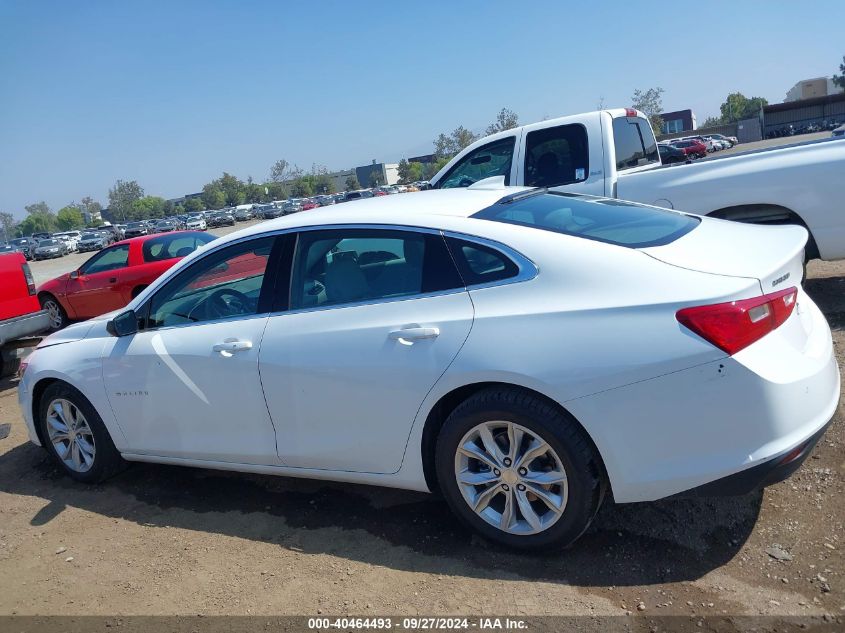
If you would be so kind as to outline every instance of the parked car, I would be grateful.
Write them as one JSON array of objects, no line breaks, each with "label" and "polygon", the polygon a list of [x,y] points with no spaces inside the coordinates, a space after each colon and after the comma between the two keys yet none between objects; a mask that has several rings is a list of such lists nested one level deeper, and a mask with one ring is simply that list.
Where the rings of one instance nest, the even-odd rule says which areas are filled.
[{"label": "parked car", "polygon": [[0,252],[0,377],[12,375],[17,371],[20,363],[18,351],[22,341],[45,331],[49,325],[49,318],[46,312],[42,310],[37,299],[34,280],[29,267],[23,254],[17,251],[8,252]]},{"label": "parked car", "polygon": [[345,193],[345,201],[350,201],[365,198],[373,198],[373,192],[365,189],[350,191]]},{"label": "parked car", "polygon": [[134,222],[131,222],[127,224],[124,230],[124,234],[126,239],[137,237],[149,234],[151,231],[151,227],[149,223],[145,221],[138,221]]},{"label": "parked car", "polygon": [[78,243],[81,237],[81,232],[76,230],[53,233],[53,238],[63,239],[66,243],[70,252],[76,252],[78,249]]},{"label": "parked car", "polygon": [[8,243],[0,244],[0,254],[11,253],[22,253],[19,247]]},{"label": "parked car", "polygon": [[300,208],[301,211],[305,211],[319,208],[319,205],[312,200],[306,199],[301,203]]},{"label": "parked car", "polygon": [[840,379],[829,326],[800,284],[807,230],[796,226],[752,226],[621,201],[483,184],[469,190],[386,197],[259,224],[217,241],[161,276],[117,314],[70,327],[44,340],[29,358],[17,391],[30,440],[45,447],[60,470],[80,482],[99,482],[121,468],[124,459],[373,484],[440,493],[456,515],[484,537],[520,549],[551,549],[569,544],[585,531],[607,494],[620,504],[684,495],[740,494],[788,477],[808,456],[838,408]]},{"label": "parked car", "polygon": [[39,260],[57,258],[65,256],[69,251],[67,245],[63,239],[48,239],[40,240],[34,250],[34,259]]},{"label": "parked car", "polygon": [[302,210],[301,204],[297,201],[293,200],[289,200],[284,203],[282,207],[282,214],[286,215],[298,212]]},{"label": "parked car", "polygon": [[210,227],[229,226],[235,226],[235,220],[232,214],[224,211],[218,211],[213,213],[212,213],[207,222]]},{"label": "parked car", "polygon": [[283,208],[276,207],[275,205],[265,205],[257,210],[257,211],[262,219],[272,219],[280,217],[283,215]]},{"label": "parked car", "polygon": [[46,232],[38,232],[32,234],[31,239],[35,240],[36,244],[42,240],[51,239],[53,234]]},{"label": "parked car", "polygon": [[30,260],[34,259],[34,249],[37,245],[37,241],[30,237],[24,237],[22,238],[17,238],[10,240],[9,244],[21,251],[24,255],[26,260]]},{"label": "parked car", "polygon": [[164,219],[157,222],[155,226],[155,232],[160,233],[171,232],[178,229],[177,223],[173,220],[168,219]]},{"label": "parked car", "polygon": [[205,218],[200,214],[195,214],[187,217],[186,222],[186,230],[198,231],[203,231],[207,230],[207,224]]},{"label": "parked car", "polygon": [[722,141],[728,145],[728,147],[732,147],[738,144],[738,138],[733,136],[730,137],[719,134],[710,134],[709,136],[714,139]]},{"label": "parked car", "polygon": [[[236,222],[237,221],[247,221],[253,219],[255,216],[253,209],[249,208],[236,208],[232,214]],[[273,206],[272,204],[267,206]]]},{"label": "parked car", "polygon": [[632,108],[591,112],[518,127],[478,141],[460,152],[433,177],[432,185],[439,188],[466,186],[486,177],[504,178],[510,185],[545,185],[560,191],[607,196],[687,210],[698,214],[751,223],[785,223],[808,227],[807,257],[829,260],[845,258],[845,215],[839,212],[841,197],[840,174],[845,173],[845,143],[817,142],[769,148],[748,153],[737,153],[694,163],[682,169],[662,169],[652,130],[646,117]]},{"label": "parked car", "polygon": [[97,251],[107,246],[112,243],[111,233],[99,231],[87,231],[82,233],[77,246],[79,252]]},{"label": "parked car", "polygon": [[329,206],[335,204],[335,199],[333,195],[327,195],[316,196],[315,202],[320,206]]},{"label": "parked car", "polygon": [[702,158],[706,157],[708,150],[706,145],[700,141],[696,140],[685,140],[681,141],[678,141],[670,145],[670,147],[680,150],[689,158]]},{"label": "parked car", "polygon": [[687,155],[685,151],[672,145],[664,144],[658,144],[658,149],[661,161],[664,164],[670,164],[684,162],[687,160]]},{"label": "parked car", "polygon": [[831,131],[831,135],[834,137],[841,136],[845,136],[845,124],[835,128]]},{"label": "parked car", "polygon": [[87,319],[123,307],[160,275],[184,257],[215,239],[212,235],[201,232],[184,232],[180,231],[143,236],[116,243],[100,251],[75,270],[44,283],[38,289],[38,298],[43,308],[50,313],[50,329],[57,330],[62,328],[71,320]]}]

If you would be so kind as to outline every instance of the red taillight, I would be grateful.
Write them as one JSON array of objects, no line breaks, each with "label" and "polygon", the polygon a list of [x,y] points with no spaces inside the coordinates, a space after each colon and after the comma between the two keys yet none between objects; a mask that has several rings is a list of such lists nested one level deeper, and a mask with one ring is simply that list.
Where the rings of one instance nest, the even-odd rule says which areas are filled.
[{"label": "red taillight", "polygon": [[732,355],[752,344],[784,323],[793,311],[797,298],[797,289],[793,287],[778,292],[750,299],[724,303],[686,308],[677,312],[676,317],[680,323],[720,349]]},{"label": "red taillight", "polygon": [[625,111],[625,116],[628,117],[636,117],[637,115],[637,110],[632,108],[626,108]]},{"label": "red taillight", "polygon": [[33,276],[29,267],[28,264],[25,263],[21,265],[24,276],[27,284],[28,290],[29,295],[36,295],[36,287]]}]

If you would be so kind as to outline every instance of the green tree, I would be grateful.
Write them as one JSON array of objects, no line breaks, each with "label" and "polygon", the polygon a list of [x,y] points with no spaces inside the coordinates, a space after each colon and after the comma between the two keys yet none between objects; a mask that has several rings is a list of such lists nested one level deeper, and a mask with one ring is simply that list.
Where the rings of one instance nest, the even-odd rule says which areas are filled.
[{"label": "green tree", "polygon": [[129,219],[132,214],[132,206],[134,202],[141,199],[144,195],[144,189],[135,181],[127,181],[117,180],[113,188],[109,189],[109,212],[112,218],[122,221]]},{"label": "green tree", "polygon": [[166,202],[163,198],[155,196],[146,196],[133,202],[131,207],[130,214],[127,219],[137,220],[162,218],[165,214],[164,211]]},{"label": "green tree", "polygon": [[835,85],[845,90],[845,55],[843,55],[842,62],[839,67],[841,75],[833,75],[832,79]]},{"label": "green tree", "polygon": [[698,127],[702,128],[706,128],[718,126],[724,123],[721,117],[709,117],[704,120],[704,122]]},{"label": "green tree", "polygon": [[335,193],[335,188],[334,181],[324,172],[313,177],[312,182],[312,187],[315,194],[328,194]]},{"label": "green tree", "polygon": [[430,163],[424,166],[425,167],[423,177],[424,180],[429,180],[446,165],[449,161],[449,157],[442,157],[437,159],[434,163]]},{"label": "green tree", "polygon": [[226,206],[227,196],[217,184],[209,183],[203,187],[202,199],[207,209],[220,209]]},{"label": "green tree", "polygon": [[312,184],[308,177],[302,176],[304,177],[297,178],[293,183],[291,187],[291,193],[293,197],[308,197],[314,194],[313,193]]},{"label": "green tree", "polygon": [[434,153],[439,157],[452,157],[477,140],[478,136],[473,133],[462,126],[460,126],[448,134],[441,133],[434,141]]},{"label": "green tree", "polygon": [[756,117],[759,113],[761,108],[769,104],[765,98],[759,97],[746,98],[742,93],[736,92],[728,95],[725,101],[720,107],[722,123],[730,123],[739,120]]},{"label": "green tree", "polygon": [[36,212],[31,214],[17,225],[16,232],[22,236],[28,236],[38,232],[54,232],[56,229],[56,219],[55,215],[51,213]]},{"label": "green tree", "polygon": [[636,89],[632,97],[632,107],[642,112],[649,120],[652,128],[656,134],[662,133],[664,124],[661,115],[663,111],[662,100],[662,96],[665,91],[660,86],[643,91]]},{"label": "green tree", "polygon": [[249,182],[244,188],[244,199],[246,203],[258,203],[262,202],[265,195],[263,187],[253,182]]},{"label": "green tree", "polygon": [[2,231],[2,235],[3,241],[8,241],[14,234],[17,222],[15,220],[13,214],[6,212],[0,212],[0,231]]},{"label": "green tree", "polygon": [[205,210],[204,202],[199,198],[188,198],[184,203],[184,209],[186,213],[193,213]]},{"label": "green tree", "polygon": [[59,229],[65,231],[83,227],[85,223],[82,211],[77,204],[72,204],[64,207],[57,212],[57,225]]},{"label": "green tree", "polygon": [[495,121],[486,128],[485,135],[491,135],[517,127],[519,124],[517,114],[507,108],[503,108],[498,114]]},{"label": "green tree", "polygon": [[27,214],[36,214],[40,213],[47,214],[52,214],[52,211],[47,203],[43,201],[24,206]]},{"label": "green tree", "polygon": [[268,195],[270,200],[282,200],[286,198],[286,188],[283,182],[269,182],[264,185],[268,191]]},{"label": "green tree", "polygon": [[83,215],[87,213],[92,218],[97,216],[102,210],[102,205],[89,196],[87,196],[82,198],[82,199],[78,206],[83,213]]},{"label": "green tree", "polygon": [[345,183],[346,191],[352,191],[357,190],[361,188],[360,184],[355,175],[351,175],[346,178]]},{"label": "green tree", "polygon": [[186,211],[185,207],[181,204],[176,204],[175,206],[174,204],[172,211],[172,215],[182,215],[186,213]]},{"label": "green tree", "polygon": [[369,187],[377,187],[384,184],[384,179],[381,170],[377,169],[373,169],[370,173],[368,179]]}]

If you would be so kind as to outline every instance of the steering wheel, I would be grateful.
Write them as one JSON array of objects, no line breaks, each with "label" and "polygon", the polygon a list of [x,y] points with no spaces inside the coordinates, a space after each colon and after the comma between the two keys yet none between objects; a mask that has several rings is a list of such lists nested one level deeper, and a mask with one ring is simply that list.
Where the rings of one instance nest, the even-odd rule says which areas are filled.
[{"label": "steering wheel", "polygon": [[211,318],[222,318],[249,313],[252,309],[252,301],[248,296],[241,292],[231,288],[220,288],[210,294],[204,302],[206,305],[206,311]]}]

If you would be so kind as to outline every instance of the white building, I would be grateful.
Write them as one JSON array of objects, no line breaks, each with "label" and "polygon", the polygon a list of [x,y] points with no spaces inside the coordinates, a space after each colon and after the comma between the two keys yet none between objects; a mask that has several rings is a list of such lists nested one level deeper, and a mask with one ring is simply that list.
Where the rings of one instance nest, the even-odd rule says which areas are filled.
[{"label": "white building", "polygon": [[784,102],[792,102],[811,98],[831,95],[843,92],[843,89],[835,85],[830,77],[818,77],[816,78],[803,80],[798,82],[788,91]]}]

